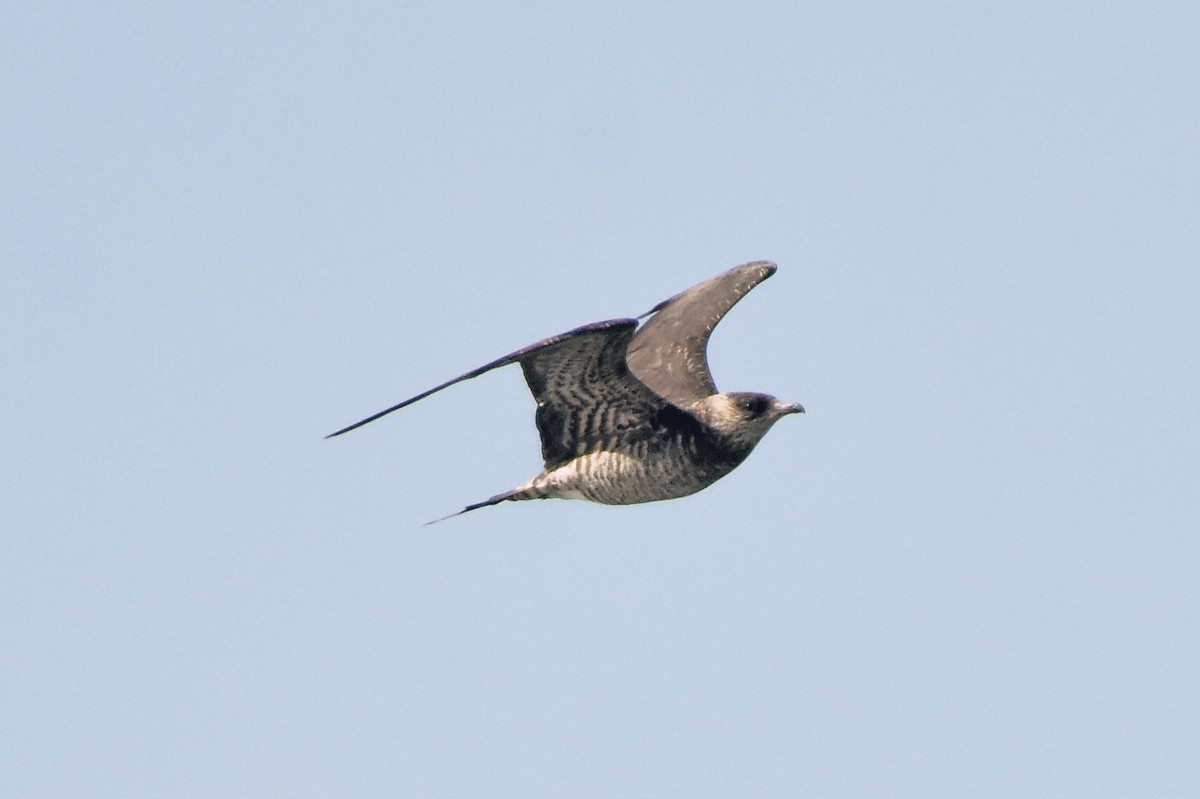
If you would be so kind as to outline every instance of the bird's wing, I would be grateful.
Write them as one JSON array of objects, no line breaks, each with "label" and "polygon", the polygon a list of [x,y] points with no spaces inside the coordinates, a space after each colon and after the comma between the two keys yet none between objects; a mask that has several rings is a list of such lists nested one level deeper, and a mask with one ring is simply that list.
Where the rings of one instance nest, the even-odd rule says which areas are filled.
[{"label": "bird's wing", "polygon": [[536,343],[477,368],[331,434],[327,438],[348,432],[454,384],[513,363],[520,363],[531,391],[538,403],[536,422],[542,442],[543,457],[548,467],[558,465],[575,456],[630,437],[647,434],[653,427],[657,414],[667,403],[630,374],[626,364],[625,353],[637,324],[635,319],[618,319],[584,326]]},{"label": "bird's wing", "polygon": [[546,468],[551,469],[585,453],[617,448],[652,435],[664,417],[662,412],[669,404],[630,373],[626,360],[626,352],[637,325],[636,320],[626,319],[588,325],[551,339],[519,358],[527,383],[538,404],[536,419]]},{"label": "bird's wing", "polygon": [[744,264],[689,289],[661,303],[645,315],[654,314],[635,334],[627,352],[629,370],[643,383],[667,400],[683,408],[717,391],[707,363],[706,346],[712,331],[727,312],[749,291],[776,271],[776,265],[770,262],[761,261]]}]

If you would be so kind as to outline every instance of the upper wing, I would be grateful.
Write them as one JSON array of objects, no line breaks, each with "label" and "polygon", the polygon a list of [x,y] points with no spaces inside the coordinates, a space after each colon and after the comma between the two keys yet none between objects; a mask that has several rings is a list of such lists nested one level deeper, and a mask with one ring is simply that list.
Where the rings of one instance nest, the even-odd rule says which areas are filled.
[{"label": "upper wing", "polygon": [[411,404],[449,386],[511,363],[520,363],[531,391],[538,403],[536,422],[542,442],[543,457],[548,467],[556,466],[574,457],[628,437],[648,433],[652,430],[657,412],[667,403],[631,375],[627,367],[625,353],[637,324],[635,319],[619,319],[589,325],[546,339],[477,368],[331,434],[327,438],[343,434]]},{"label": "upper wing", "polygon": [[537,402],[536,423],[541,440],[543,458],[549,470],[585,453],[616,448],[655,432],[660,411],[669,404],[630,373],[626,360],[626,352],[638,323],[635,319],[599,323],[582,327],[559,336],[519,359],[527,382]]},{"label": "upper wing", "polygon": [[647,314],[654,314],[635,334],[627,352],[628,366],[634,375],[657,394],[678,405],[684,407],[717,391],[707,363],[706,346],[713,329],[728,311],[749,291],[777,270],[772,262],[761,261],[744,264],[689,289],[657,305]]}]

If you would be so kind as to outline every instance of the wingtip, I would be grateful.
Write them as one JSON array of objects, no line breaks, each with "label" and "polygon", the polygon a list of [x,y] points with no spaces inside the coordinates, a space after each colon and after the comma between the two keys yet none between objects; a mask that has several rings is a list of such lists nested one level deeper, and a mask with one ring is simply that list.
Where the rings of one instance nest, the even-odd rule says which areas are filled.
[{"label": "wingtip", "polygon": [[370,419],[361,421],[324,436],[324,440],[326,440],[340,436],[355,429],[362,426],[371,420]]},{"label": "wingtip", "polygon": [[767,260],[750,261],[738,269],[744,269],[757,268],[764,272],[763,280],[777,272],[778,266],[775,262]]}]

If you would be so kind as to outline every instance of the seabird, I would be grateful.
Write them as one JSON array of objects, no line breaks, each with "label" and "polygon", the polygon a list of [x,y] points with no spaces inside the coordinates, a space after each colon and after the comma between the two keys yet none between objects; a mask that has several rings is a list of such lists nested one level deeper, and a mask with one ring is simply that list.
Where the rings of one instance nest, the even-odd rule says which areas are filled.
[{"label": "seabird", "polygon": [[718,392],[707,363],[706,346],[711,333],[727,312],[748,292],[777,271],[774,263],[762,261],[743,264],[663,301],[637,319],[617,319],[586,325],[528,346],[450,380],[327,436],[342,435],[454,384],[518,362],[537,404],[535,423],[540,436],[544,471],[525,484],[470,505],[452,516],[503,502],[547,498],[583,499],[606,504],[625,505],[683,497],[707,487],[739,466],[780,417],[805,411],[801,405],[785,403],[763,393]]}]

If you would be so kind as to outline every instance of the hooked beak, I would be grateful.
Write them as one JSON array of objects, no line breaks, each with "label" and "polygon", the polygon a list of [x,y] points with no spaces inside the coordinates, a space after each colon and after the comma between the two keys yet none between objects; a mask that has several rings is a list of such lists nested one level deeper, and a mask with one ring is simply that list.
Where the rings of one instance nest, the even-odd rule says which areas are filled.
[{"label": "hooked beak", "polygon": [[781,415],[796,414],[804,414],[805,410],[803,406],[798,403],[784,405],[784,406],[781,410]]}]

